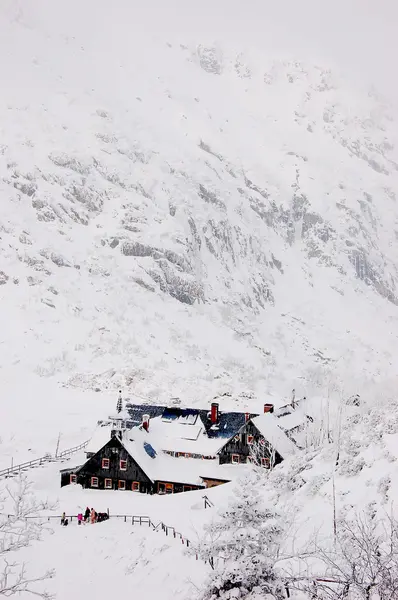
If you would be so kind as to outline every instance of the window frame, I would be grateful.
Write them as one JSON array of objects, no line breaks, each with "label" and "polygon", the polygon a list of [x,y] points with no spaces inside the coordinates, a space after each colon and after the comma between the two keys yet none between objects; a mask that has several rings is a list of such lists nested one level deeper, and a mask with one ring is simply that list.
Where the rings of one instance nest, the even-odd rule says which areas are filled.
[{"label": "window frame", "polygon": [[[124,459],[120,459],[119,464],[119,470],[122,471],[127,471],[128,467],[128,461]],[[125,468],[122,467],[122,463],[126,464],[125,465]]]},{"label": "window frame", "polygon": [[118,480],[118,490],[125,491],[126,489],[126,480]]},{"label": "window frame", "polygon": [[232,454],[231,457],[231,463],[234,464],[240,464],[240,455],[238,454]]},{"label": "window frame", "polygon": [[174,484],[172,483],[165,483],[165,493],[168,494],[173,494],[174,492]]},{"label": "window frame", "polygon": [[[90,487],[94,488],[98,488],[99,486],[99,478],[94,476],[92,476],[90,482]],[[96,481],[96,483],[93,482]]]},{"label": "window frame", "polygon": [[193,489],[191,485],[183,485],[183,492],[192,491],[192,489]]},{"label": "window frame", "polygon": [[270,458],[266,457],[262,457],[261,460],[261,465],[265,468],[269,469],[270,467]]},{"label": "window frame", "polygon": [[[104,489],[113,489],[113,483],[111,478],[105,478],[104,481]],[[107,482],[110,482],[110,485],[107,485]]]},{"label": "window frame", "polygon": [[253,445],[254,441],[254,435],[248,434],[247,437],[247,444],[249,445]]},{"label": "window frame", "polygon": [[136,492],[140,492],[140,482],[136,481],[133,481],[131,485],[131,490]]},{"label": "window frame", "polygon": [[77,475],[75,474],[70,474],[70,479],[69,483],[72,484],[76,484],[77,482]]},{"label": "window frame", "polygon": [[[102,459],[101,466],[103,470],[109,470],[110,466],[110,459],[105,457],[103,458]],[[107,465],[108,466],[105,466],[104,461],[106,461]]]}]

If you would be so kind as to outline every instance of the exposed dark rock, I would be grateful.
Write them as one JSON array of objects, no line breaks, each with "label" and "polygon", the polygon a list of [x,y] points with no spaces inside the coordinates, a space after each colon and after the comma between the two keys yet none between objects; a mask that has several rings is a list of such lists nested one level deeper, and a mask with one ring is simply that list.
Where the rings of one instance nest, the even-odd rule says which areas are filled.
[{"label": "exposed dark rock", "polygon": [[91,168],[91,164],[86,162],[85,164],[77,158],[64,153],[58,154],[54,152],[49,155],[49,159],[56,165],[63,168],[67,168],[72,170],[82,175],[89,175]]},{"label": "exposed dark rock", "polygon": [[273,254],[272,255],[272,262],[281,273],[283,273],[282,262],[275,258]]},{"label": "exposed dark rock", "polygon": [[74,184],[66,188],[66,192],[64,196],[73,202],[76,201],[83,205],[88,211],[93,212],[99,212],[103,209],[104,198],[102,192],[101,194],[96,190],[88,186]]},{"label": "exposed dark rock", "polygon": [[201,184],[200,183],[198,195],[206,202],[214,205],[217,206],[222,209],[225,210],[225,204],[219,199],[215,193],[208,190]]},{"label": "exposed dark rock", "polygon": [[384,273],[377,269],[370,261],[366,254],[365,250],[361,248],[357,248],[349,251],[349,258],[355,269],[357,277],[369,286],[374,287],[377,292],[395,305],[398,305],[398,300],[395,293],[395,283],[390,279],[392,286],[388,285],[383,279]]},{"label": "exposed dark rock", "polygon": [[245,176],[244,176],[246,187],[260,194],[264,199],[268,199],[269,197],[269,193],[265,190],[261,189],[260,187],[255,184],[249,179]]},{"label": "exposed dark rock", "polygon": [[200,45],[197,50],[200,65],[202,69],[211,74],[221,75],[222,71],[222,53],[213,47],[205,47]]},{"label": "exposed dark rock", "polygon": [[4,271],[0,271],[0,285],[4,285],[8,282],[9,278],[9,277]]},{"label": "exposed dark rock", "polygon": [[48,299],[43,299],[42,297],[41,302],[44,304],[52,308],[56,308],[54,304]]},{"label": "exposed dark rock", "polygon": [[202,140],[200,140],[199,147],[204,151],[212,155],[222,162],[223,162],[223,157],[212,150],[208,144],[207,144]]},{"label": "exposed dark rock", "polygon": [[155,287],[149,284],[142,279],[140,278],[133,278],[133,281],[145,289],[149,291],[154,292],[155,291]]},{"label": "exposed dark rock", "polygon": [[59,267],[70,267],[72,266],[70,262],[61,255],[57,253],[53,252],[51,252],[50,257],[51,261]]},{"label": "exposed dark rock", "polygon": [[13,186],[22,193],[30,197],[32,197],[36,192],[37,188],[37,184],[33,182],[25,182],[20,180],[18,181],[13,182]]}]

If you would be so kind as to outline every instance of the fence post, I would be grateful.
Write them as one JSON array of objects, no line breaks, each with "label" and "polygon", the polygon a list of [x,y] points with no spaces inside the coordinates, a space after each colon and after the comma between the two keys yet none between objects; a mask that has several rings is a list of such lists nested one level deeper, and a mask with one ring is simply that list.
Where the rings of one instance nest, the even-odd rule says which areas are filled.
[{"label": "fence post", "polygon": [[125,514],[124,519],[125,524],[127,520],[127,516]]}]

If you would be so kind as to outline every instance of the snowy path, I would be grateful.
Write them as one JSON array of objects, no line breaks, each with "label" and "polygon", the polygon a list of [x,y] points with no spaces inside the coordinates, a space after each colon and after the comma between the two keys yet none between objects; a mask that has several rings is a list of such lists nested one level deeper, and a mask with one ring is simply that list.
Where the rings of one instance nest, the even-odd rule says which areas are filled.
[{"label": "snowy path", "polygon": [[47,590],[57,595],[57,600],[82,600],[101,597],[117,597],[133,590],[135,595],[149,599],[161,597],[165,599],[174,598],[183,600],[190,596],[190,580],[199,583],[207,569],[201,562],[184,554],[184,549],[172,539],[168,540],[164,535],[142,527],[133,528],[122,523],[113,521],[99,524],[78,526],[73,524],[65,528],[57,525],[53,527],[54,535],[46,535],[40,546],[40,552],[35,551],[36,546],[26,550],[29,567],[37,571],[49,568],[56,568],[56,578],[47,583]]}]

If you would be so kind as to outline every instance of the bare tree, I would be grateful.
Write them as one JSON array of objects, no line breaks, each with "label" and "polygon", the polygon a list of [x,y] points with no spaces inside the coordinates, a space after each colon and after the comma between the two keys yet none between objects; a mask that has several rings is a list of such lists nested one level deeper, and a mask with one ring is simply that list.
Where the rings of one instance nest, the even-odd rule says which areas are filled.
[{"label": "bare tree", "polygon": [[304,592],[311,598],[315,598],[319,600],[396,600],[398,596],[398,523],[392,516],[381,522],[368,517],[358,516],[353,522],[341,521],[338,525],[336,542],[332,549],[318,546],[313,550],[313,557],[323,565],[315,576],[313,572],[307,578],[293,576],[289,577],[291,586]]},{"label": "bare tree", "polygon": [[263,439],[259,441],[253,440],[253,443],[249,445],[250,451],[250,455],[249,453],[250,461],[257,467],[267,467],[271,470],[274,468],[276,460],[276,452],[269,442]]},{"label": "bare tree", "polygon": [[[39,576],[33,577],[28,574],[24,563],[18,563],[15,555],[18,551],[28,546],[34,541],[40,539],[45,526],[39,517],[40,511],[54,509],[55,507],[46,502],[37,501],[31,490],[31,485],[25,476],[20,476],[15,487],[6,486],[1,504],[0,525],[0,596],[9,597],[23,593],[34,595],[47,600],[52,597],[46,592],[41,590],[40,583],[54,576],[54,571],[50,570]],[[4,514],[6,504],[11,506],[10,511],[14,514]]]}]

